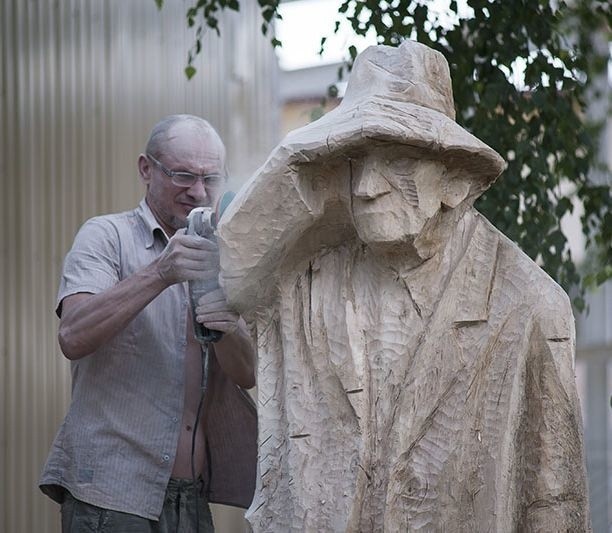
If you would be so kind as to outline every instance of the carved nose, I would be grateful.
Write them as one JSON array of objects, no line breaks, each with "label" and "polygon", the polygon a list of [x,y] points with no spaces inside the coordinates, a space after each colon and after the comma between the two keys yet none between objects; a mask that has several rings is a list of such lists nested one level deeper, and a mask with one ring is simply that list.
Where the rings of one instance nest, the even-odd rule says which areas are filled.
[{"label": "carved nose", "polygon": [[364,167],[353,176],[353,194],[359,198],[372,200],[379,197],[390,193],[392,189],[390,184],[377,167],[376,165],[364,165]]}]

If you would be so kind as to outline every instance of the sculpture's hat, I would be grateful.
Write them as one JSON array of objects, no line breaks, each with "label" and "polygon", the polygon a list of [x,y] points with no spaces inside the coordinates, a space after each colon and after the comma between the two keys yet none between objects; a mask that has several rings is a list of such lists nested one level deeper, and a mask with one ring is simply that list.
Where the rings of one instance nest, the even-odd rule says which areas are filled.
[{"label": "sculpture's hat", "polygon": [[[238,309],[248,309],[252,301],[267,302],[274,290],[269,277],[292,249],[293,261],[306,258],[323,244],[331,246],[352,234],[352,225],[345,212],[337,213],[326,221],[324,216],[338,206],[336,200],[342,200],[334,187],[327,188],[309,181],[313,173],[300,171],[301,163],[324,163],[330,158],[354,157],[377,143],[388,143],[398,147],[398,156],[443,160],[452,178],[463,174],[471,183],[470,194],[472,198],[487,187],[504,169],[504,161],[495,151],[459,126],[454,120],[454,108],[448,64],[441,54],[423,45],[406,40],[399,48],[376,46],[366,49],[355,62],[344,99],[339,106],[316,121],[290,133],[273,151],[265,163],[242,188],[222,218],[218,230],[223,279],[229,301]],[[326,231],[304,234],[320,220],[327,224]],[[409,147],[403,155],[401,147]]]},{"label": "sculpture's hat", "polygon": [[443,160],[450,169],[464,169],[472,177],[489,184],[504,170],[505,162],[497,152],[456,124],[452,89],[448,63],[442,54],[422,44],[407,40],[398,48],[380,45],[369,47],[357,57],[352,70],[345,95],[340,105],[315,122],[289,133],[278,148],[281,152],[276,154],[282,164],[283,152],[287,157],[286,164],[310,161],[374,141],[380,141],[410,146],[425,157]]}]

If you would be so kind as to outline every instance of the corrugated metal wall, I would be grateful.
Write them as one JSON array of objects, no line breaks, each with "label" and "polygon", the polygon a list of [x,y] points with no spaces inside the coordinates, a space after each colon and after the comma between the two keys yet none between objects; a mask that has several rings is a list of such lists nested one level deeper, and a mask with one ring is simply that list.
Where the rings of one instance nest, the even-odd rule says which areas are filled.
[{"label": "corrugated metal wall", "polygon": [[260,164],[277,140],[276,62],[268,42],[260,36],[256,0],[241,0],[241,14],[222,17],[222,37],[207,36],[195,79],[187,83],[183,73],[188,48],[192,44],[193,32],[187,29],[184,15],[190,2],[168,0],[160,13],[152,0],[0,0],[1,79],[0,154],[2,227],[1,298],[0,419],[0,532],[54,532],[59,530],[59,508],[39,493],[36,483],[51,441],[64,414],[70,391],[68,367],[57,347],[54,308],[61,261],[82,221],[96,214],[134,207],[143,192],[136,169],[136,159],[153,124],[166,113],[187,112],[207,117],[227,142],[230,170],[241,180]]},{"label": "corrugated metal wall", "polygon": [[[610,406],[612,387],[612,281],[608,281],[596,291],[587,293],[586,299],[590,314],[577,315],[577,371],[579,390],[582,402],[587,466],[589,475],[589,497],[591,508],[593,532],[612,532],[612,413]],[[612,150],[612,135],[608,139]]]}]

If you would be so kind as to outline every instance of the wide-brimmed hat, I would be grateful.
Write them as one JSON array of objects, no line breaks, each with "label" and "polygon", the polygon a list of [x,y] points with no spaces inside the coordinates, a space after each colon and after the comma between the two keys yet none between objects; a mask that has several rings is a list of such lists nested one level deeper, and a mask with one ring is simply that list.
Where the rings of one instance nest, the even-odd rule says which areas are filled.
[{"label": "wide-brimmed hat", "polygon": [[357,57],[351,73],[345,95],[340,105],[318,120],[288,134],[277,148],[276,161],[281,165],[313,160],[377,141],[405,145],[428,158],[441,159],[450,169],[461,169],[467,171],[473,179],[490,183],[504,170],[505,162],[497,152],[455,123],[455,111],[448,63],[442,54],[426,46],[413,41],[406,41],[396,48],[382,45],[369,47]]},{"label": "wide-brimmed hat", "polygon": [[[341,216],[325,217],[334,202],[332,193],[308,180],[316,173],[300,171],[303,163],[321,163],[324,168],[327,159],[345,155],[351,159],[382,143],[397,146],[397,156],[441,160],[447,167],[446,179],[461,177],[469,181],[472,199],[489,186],[504,169],[504,160],[494,150],[456,124],[449,68],[443,55],[414,41],[405,41],[400,47],[376,46],[367,49],[357,57],[341,104],[318,120],[288,134],[272,152],[264,164],[243,187],[222,218],[218,231],[223,279],[230,303],[244,313],[254,301],[267,302],[274,289],[269,277],[291,252],[298,259],[306,256],[322,244],[331,245],[353,227]],[[305,235],[312,226],[323,222],[327,230]]]}]

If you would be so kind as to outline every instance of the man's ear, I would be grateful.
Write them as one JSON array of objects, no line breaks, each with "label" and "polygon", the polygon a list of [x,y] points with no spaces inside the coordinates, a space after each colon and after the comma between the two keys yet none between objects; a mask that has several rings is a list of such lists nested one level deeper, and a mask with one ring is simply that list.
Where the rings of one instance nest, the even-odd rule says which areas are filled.
[{"label": "man's ear", "polygon": [[464,172],[456,170],[447,170],[446,174],[443,179],[442,188],[441,202],[448,207],[455,208],[468,197],[471,189],[471,183],[465,176]]},{"label": "man's ear", "polygon": [[139,156],[137,161],[139,173],[144,183],[148,185],[151,179],[152,167],[151,163],[149,159],[146,155],[141,153]]}]

